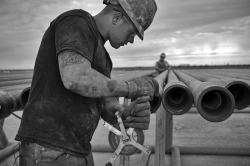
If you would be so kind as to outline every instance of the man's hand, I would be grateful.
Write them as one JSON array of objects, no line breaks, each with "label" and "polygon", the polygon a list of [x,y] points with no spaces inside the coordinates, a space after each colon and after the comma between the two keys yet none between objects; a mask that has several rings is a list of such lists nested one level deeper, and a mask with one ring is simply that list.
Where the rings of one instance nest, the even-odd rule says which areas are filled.
[{"label": "man's hand", "polygon": [[122,113],[123,122],[125,127],[137,128],[138,129],[147,130],[149,126],[150,120],[150,106],[149,101],[150,97],[148,96],[144,96],[138,98],[134,101],[127,107],[124,110],[123,115]]},{"label": "man's hand", "polygon": [[161,73],[162,72],[164,71],[168,69],[159,69]]},{"label": "man's hand", "polygon": [[155,96],[160,95],[159,92],[159,86],[158,82],[154,79],[150,77],[144,76],[145,77],[141,77],[131,80],[132,81],[127,81],[128,87],[128,94],[127,98],[135,99],[139,97],[145,96],[149,96],[151,101],[154,97]]}]

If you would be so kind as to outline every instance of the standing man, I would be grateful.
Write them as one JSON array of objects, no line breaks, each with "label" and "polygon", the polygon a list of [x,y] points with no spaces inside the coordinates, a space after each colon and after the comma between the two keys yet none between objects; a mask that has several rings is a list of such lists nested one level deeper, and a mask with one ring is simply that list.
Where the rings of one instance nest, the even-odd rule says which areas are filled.
[{"label": "standing man", "polygon": [[169,69],[170,67],[169,63],[166,61],[165,60],[166,56],[165,53],[161,53],[160,58],[161,59],[157,61],[155,65],[155,68],[157,75],[163,72],[164,71]]},{"label": "standing man", "polygon": [[[112,62],[109,55],[104,46],[105,42],[109,41],[112,47],[117,48],[133,42],[136,35],[143,40],[144,32],[152,22],[157,9],[156,4],[154,0],[104,0],[105,8],[95,16],[91,16],[88,12],[81,10],[74,10],[63,13],[54,20],[53,20],[43,36],[36,60],[29,98],[24,110],[19,130],[15,139],[21,141],[20,152],[20,166],[33,166],[37,165],[42,166],[94,166],[90,141],[101,117],[110,124],[115,124],[117,120],[114,112],[119,112],[122,116],[125,126],[142,129],[148,129],[150,117],[150,109],[149,100],[159,93],[159,86],[156,80],[148,77],[144,77],[125,82],[115,80],[110,78],[110,74],[112,69]],[[135,99],[127,108],[123,108],[117,101],[117,96]]]}]

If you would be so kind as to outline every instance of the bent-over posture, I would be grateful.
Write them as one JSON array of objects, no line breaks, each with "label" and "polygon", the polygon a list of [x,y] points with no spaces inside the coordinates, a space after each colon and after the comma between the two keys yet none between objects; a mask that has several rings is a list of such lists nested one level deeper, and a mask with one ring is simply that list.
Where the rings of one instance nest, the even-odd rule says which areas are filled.
[{"label": "bent-over posture", "polygon": [[[90,141],[101,117],[110,124],[114,124],[117,122],[115,112],[120,112],[124,121],[125,126],[142,129],[148,129],[150,118],[150,107],[149,102],[158,92],[158,83],[153,79],[148,77],[144,77],[125,82],[115,80],[110,78],[110,74],[112,69],[112,62],[108,53],[104,46],[105,42],[109,41],[112,47],[117,48],[133,42],[136,35],[143,40],[144,32],[152,22],[157,9],[154,0],[104,0],[105,7],[101,12],[94,16],[83,10],[73,10],[65,12],[51,22],[42,39],[36,60],[29,98],[27,104],[24,109],[21,124],[15,139],[21,141],[20,152],[20,166],[31,166],[35,165],[44,166],[93,166],[94,162],[92,157]],[[116,97],[123,97],[130,98],[134,100],[127,108],[123,108],[117,101]]]}]

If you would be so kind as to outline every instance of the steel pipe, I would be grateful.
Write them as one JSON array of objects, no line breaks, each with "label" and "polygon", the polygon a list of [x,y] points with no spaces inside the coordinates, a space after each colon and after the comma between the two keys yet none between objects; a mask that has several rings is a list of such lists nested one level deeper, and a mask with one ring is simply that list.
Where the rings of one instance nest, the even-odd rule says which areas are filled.
[{"label": "steel pipe", "polygon": [[242,79],[250,81],[250,78],[246,76],[239,73],[236,74],[234,73],[225,72],[217,71],[216,72],[214,71],[211,72],[210,70],[209,74],[214,74],[227,77],[234,78]]},{"label": "steel pipe", "polygon": [[1,119],[0,122],[0,149],[3,149],[8,146],[9,142],[7,137],[3,129],[3,127],[5,119]]},{"label": "steel pipe", "polygon": [[[218,155],[237,156],[250,156],[250,148],[245,148],[227,147],[198,147],[182,146],[178,146],[181,155]],[[106,145],[92,145],[92,152],[102,152],[113,153],[113,151],[110,146]],[[149,147],[152,153],[155,153],[155,147],[153,146],[146,146]],[[170,154],[172,148],[167,150],[166,150],[165,154]]]},{"label": "steel pipe", "polygon": [[172,166],[181,166],[181,161],[180,150],[177,146],[173,146],[171,150],[171,158]]},{"label": "steel pipe", "polygon": [[[182,146],[178,146],[181,155],[218,155],[237,156],[250,156],[250,149],[248,148],[243,148],[223,147],[194,147]],[[19,145],[18,147],[19,142],[14,142],[16,143],[13,143],[9,146],[2,150],[0,150],[0,162],[12,154],[18,151],[19,149]],[[96,152],[113,153],[113,151],[111,147],[107,145],[92,145],[92,152]],[[153,146],[149,146],[150,149],[152,153],[155,153],[155,147]],[[169,154],[171,153],[171,149],[168,149],[165,154]]]},{"label": "steel pipe", "polygon": [[236,77],[232,77],[220,75],[216,73],[217,74],[208,73],[204,73],[203,71],[198,73],[202,73],[203,75],[207,75],[209,77],[220,79],[224,78],[227,79],[232,79],[244,82],[244,83],[248,84],[249,87],[250,85],[250,80],[248,80],[241,78],[237,77],[236,79]]},{"label": "steel pipe", "polygon": [[159,85],[159,92],[160,96],[155,96],[151,102],[150,100],[151,109],[151,113],[155,113],[159,108],[161,104],[162,100],[162,96],[161,98],[163,91],[163,87],[165,83],[168,73],[168,70],[167,70],[163,72],[159,75],[154,78],[158,83]]},{"label": "steel pipe", "polygon": [[178,79],[172,70],[171,70],[168,75],[168,82],[166,86],[164,87],[164,91],[162,97],[162,103],[165,110],[174,115],[180,115],[184,114],[188,112],[192,106],[193,102],[193,97],[191,92],[186,85],[182,82],[178,80]]},{"label": "steel pipe", "polygon": [[19,152],[19,142],[13,142],[15,143],[11,143],[10,145],[5,148],[1,150],[0,151],[0,162],[7,158],[9,156],[17,152],[18,150]]},{"label": "steel pipe", "polygon": [[194,98],[194,104],[202,117],[207,120],[213,122],[220,122],[225,120],[229,118],[233,112],[233,111],[235,107],[235,102],[232,94],[226,89],[221,86],[218,85],[211,82],[202,82],[184,73],[179,71],[175,71],[176,75],[178,76],[179,80],[185,83],[192,93]]},{"label": "steel pipe", "polygon": [[0,87],[9,86],[19,85],[24,84],[31,83],[32,80],[30,79],[23,79],[21,80],[16,80],[4,81],[0,82]]},{"label": "steel pipe", "polygon": [[[20,95],[20,101],[23,108],[24,108],[27,103],[30,91],[30,87],[28,87],[24,89]],[[156,112],[159,107],[161,103],[161,96],[157,96],[155,97],[154,97],[152,101],[150,101],[151,108],[151,112],[154,113]],[[160,76],[156,78],[157,81],[161,83],[162,76]],[[128,78],[129,80],[133,78],[135,78],[135,75],[134,77],[130,77]],[[160,87],[160,91],[159,89],[160,93],[162,91]]]},{"label": "steel pipe", "polygon": [[185,146],[181,147],[178,148],[180,148],[180,152],[181,154],[190,155],[219,155],[236,156],[250,156],[250,150],[249,148],[245,148],[221,147],[192,147]]},{"label": "steel pipe", "polygon": [[20,96],[20,101],[23,108],[24,108],[28,101],[30,91],[30,87],[25,88],[21,93]]},{"label": "steel pipe", "polygon": [[228,77],[216,75],[216,74],[205,74],[190,72],[182,71],[189,75],[201,81],[212,82],[213,82],[229,90],[232,94],[234,98],[235,102],[235,108],[239,110],[241,110],[247,108],[250,104],[250,86],[246,83],[243,81],[236,79],[232,79]]},{"label": "steel pipe", "polygon": [[20,90],[9,92],[1,91],[0,89],[0,119],[2,119],[8,117],[13,112],[21,109],[22,108],[21,104],[20,99],[21,90]]}]

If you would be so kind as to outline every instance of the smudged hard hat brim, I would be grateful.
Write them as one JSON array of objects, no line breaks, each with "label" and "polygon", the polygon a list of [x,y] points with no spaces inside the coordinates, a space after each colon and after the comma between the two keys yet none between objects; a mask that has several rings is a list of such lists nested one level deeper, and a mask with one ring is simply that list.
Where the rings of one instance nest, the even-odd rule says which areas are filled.
[{"label": "smudged hard hat brim", "polygon": [[120,4],[131,20],[136,28],[138,37],[142,40],[143,40],[144,36],[144,32],[151,24],[154,18],[157,8],[156,4],[154,0],[118,0]]}]

